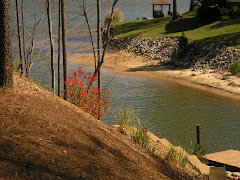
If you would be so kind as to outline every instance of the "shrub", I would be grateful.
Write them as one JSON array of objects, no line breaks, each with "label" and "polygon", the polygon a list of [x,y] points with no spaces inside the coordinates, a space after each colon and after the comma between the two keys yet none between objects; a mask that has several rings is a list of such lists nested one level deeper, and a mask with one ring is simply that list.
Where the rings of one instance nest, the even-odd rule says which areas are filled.
[{"label": "shrub", "polygon": [[183,31],[182,34],[180,38],[179,39],[179,46],[180,50],[185,50],[189,44],[189,43],[188,39],[185,35]]},{"label": "shrub", "polygon": [[221,20],[229,20],[230,18],[229,14],[229,10],[226,8],[221,8],[220,11],[221,16]]},{"label": "shrub", "polygon": [[238,61],[236,61],[236,62],[231,64],[229,68],[229,73],[230,71],[232,75],[236,75],[239,71],[240,73],[240,66]]},{"label": "shrub", "polygon": [[197,11],[197,16],[202,19],[209,20],[216,20],[220,18],[221,14],[220,12],[221,8],[225,7],[226,3],[226,1],[224,0],[200,0],[200,4],[201,4]]},{"label": "shrub", "polygon": [[[115,25],[120,22],[122,22],[123,18],[123,14],[121,12],[119,8],[118,8],[114,10],[113,14],[113,18],[111,24],[111,25]],[[109,9],[109,10],[106,15],[106,17],[104,21],[104,25],[105,27],[107,26],[111,16],[111,13],[112,9]]]},{"label": "shrub", "polygon": [[102,89],[101,92],[101,98],[99,98],[99,94],[100,90],[92,85],[89,86],[89,84],[93,84],[96,78],[93,74],[89,73],[84,74],[81,67],[79,67],[77,72],[73,72],[71,77],[65,83],[67,87],[67,91],[68,101],[78,106],[88,113],[99,119],[103,117],[108,111],[110,108],[109,91],[108,93],[107,89]]}]

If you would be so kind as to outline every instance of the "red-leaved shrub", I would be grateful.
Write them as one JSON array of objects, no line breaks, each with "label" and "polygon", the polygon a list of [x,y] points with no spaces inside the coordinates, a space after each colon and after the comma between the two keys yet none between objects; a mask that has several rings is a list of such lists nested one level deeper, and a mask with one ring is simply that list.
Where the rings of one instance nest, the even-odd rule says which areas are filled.
[{"label": "red-leaved shrub", "polygon": [[100,98],[99,99],[99,94],[100,90],[97,88],[93,86],[96,79],[96,77],[92,73],[88,73],[84,74],[81,67],[79,67],[77,72],[73,72],[71,77],[65,83],[67,87],[67,93],[68,101],[78,106],[88,113],[99,119],[103,117],[108,111],[110,108],[110,106],[109,93],[106,88],[102,89],[100,94],[101,94]]}]

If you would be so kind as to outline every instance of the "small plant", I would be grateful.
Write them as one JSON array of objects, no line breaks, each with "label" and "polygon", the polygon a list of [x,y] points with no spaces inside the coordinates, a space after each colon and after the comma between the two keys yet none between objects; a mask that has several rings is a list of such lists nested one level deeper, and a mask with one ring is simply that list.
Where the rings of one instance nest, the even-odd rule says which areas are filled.
[{"label": "small plant", "polygon": [[166,154],[165,159],[174,163],[182,167],[185,167],[187,162],[187,160],[186,156],[183,155],[183,153],[178,153],[175,149],[171,147],[167,153],[167,156]]},{"label": "small plant", "polygon": [[[69,78],[65,83],[67,87],[68,99],[68,101],[78,106],[88,113],[99,119],[103,117],[108,111],[110,107],[109,93],[106,88],[102,89],[101,92],[101,99],[99,96],[100,89],[93,87],[93,84],[96,78],[93,74],[89,73],[84,74],[81,67],[79,67],[77,72],[72,73],[72,77]],[[91,84],[90,86],[88,85]]]},{"label": "small plant", "polygon": [[148,131],[144,129],[141,126],[140,128],[136,128],[135,131],[134,129],[131,135],[131,138],[134,142],[139,144],[146,148],[149,146],[150,138],[148,134]]},{"label": "small plant", "polygon": [[[123,18],[123,14],[121,12],[119,8],[118,8],[114,10],[113,14],[113,18],[111,24],[111,25],[115,25],[120,22],[122,22]],[[112,8],[111,10],[110,8],[106,15],[105,21],[104,22],[104,26],[106,27],[110,19],[111,15]]]},{"label": "small plant", "polygon": [[19,73],[21,72],[20,66],[23,62],[23,60],[17,60],[13,62],[13,67],[14,71],[15,71]]},{"label": "small plant", "polygon": [[153,146],[149,145],[148,148],[148,150],[154,153],[158,153],[157,152],[156,146]]},{"label": "small plant", "polygon": [[207,164],[208,163],[206,158],[204,157],[205,155],[205,150],[203,150],[201,144],[196,144],[194,150],[193,149],[193,154],[196,155],[199,160],[203,163]]},{"label": "small plant", "polygon": [[8,92],[7,89],[8,88],[0,88],[0,93],[5,94]]},{"label": "small plant", "polygon": [[238,61],[236,61],[236,62],[231,64],[229,68],[229,73],[230,71],[232,75],[236,75],[239,71],[240,73],[240,66]]}]

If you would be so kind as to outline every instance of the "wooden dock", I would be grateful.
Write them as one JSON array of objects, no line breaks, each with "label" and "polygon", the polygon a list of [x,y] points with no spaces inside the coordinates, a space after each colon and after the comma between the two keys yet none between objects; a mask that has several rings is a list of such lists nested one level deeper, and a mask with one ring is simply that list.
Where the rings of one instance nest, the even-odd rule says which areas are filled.
[{"label": "wooden dock", "polygon": [[226,170],[234,172],[240,172],[240,151],[236,150],[227,150],[225,151],[208,154],[205,156],[208,160],[210,166],[223,167],[225,166]]}]

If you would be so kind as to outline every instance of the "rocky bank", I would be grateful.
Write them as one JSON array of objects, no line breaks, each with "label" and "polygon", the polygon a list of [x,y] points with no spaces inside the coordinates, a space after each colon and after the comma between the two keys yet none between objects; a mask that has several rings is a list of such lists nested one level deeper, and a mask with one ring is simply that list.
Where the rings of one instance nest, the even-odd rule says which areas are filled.
[{"label": "rocky bank", "polygon": [[140,56],[155,60],[158,60],[160,64],[164,64],[173,65],[177,67],[187,68],[202,69],[211,69],[228,70],[230,65],[240,59],[240,50],[230,47],[220,45],[212,43],[196,43],[188,44],[185,49],[179,49],[179,38],[161,37],[157,38],[141,37],[135,37],[133,38],[127,38],[119,40],[113,39],[110,43],[110,47],[113,49],[118,49],[125,50]]}]

